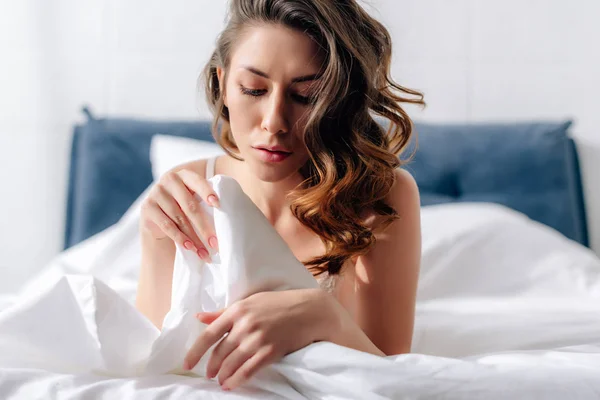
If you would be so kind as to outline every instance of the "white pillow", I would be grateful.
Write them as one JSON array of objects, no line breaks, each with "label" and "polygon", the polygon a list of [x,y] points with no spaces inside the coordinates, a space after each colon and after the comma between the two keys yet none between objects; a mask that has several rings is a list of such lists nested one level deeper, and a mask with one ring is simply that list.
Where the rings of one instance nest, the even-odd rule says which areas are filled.
[{"label": "white pillow", "polygon": [[455,298],[492,296],[512,299],[525,296],[571,297],[576,296],[600,296],[600,259],[589,249],[567,238],[551,227],[530,219],[524,214],[501,205],[488,203],[450,203],[424,207],[421,212],[422,232],[422,258],[419,282],[418,301]]},{"label": "white pillow", "polygon": [[224,150],[216,143],[189,138],[158,134],[153,136],[150,149],[150,157],[152,168],[153,177],[155,181],[166,172],[172,168],[184,163],[195,160],[208,158],[219,155],[225,154]]}]

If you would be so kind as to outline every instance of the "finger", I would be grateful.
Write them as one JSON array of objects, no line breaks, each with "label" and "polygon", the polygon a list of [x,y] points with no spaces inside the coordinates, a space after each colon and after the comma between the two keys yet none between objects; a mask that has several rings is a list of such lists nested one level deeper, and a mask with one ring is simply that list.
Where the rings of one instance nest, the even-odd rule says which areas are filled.
[{"label": "finger", "polygon": [[188,188],[189,188],[195,193],[199,195],[202,199],[212,206],[219,208],[220,205],[218,197],[208,182],[197,174],[184,169],[177,172],[180,177]]},{"label": "finger", "polygon": [[217,244],[216,235],[214,227],[209,220],[207,213],[201,208],[200,200],[196,198],[182,180],[178,177],[170,180],[165,183],[167,189],[178,204],[179,207],[192,225],[191,229],[195,231],[199,237],[203,239],[203,248],[207,245],[217,251]]},{"label": "finger", "polygon": [[206,367],[206,375],[208,378],[212,378],[216,376],[220,371],[224,360],[234,351],[238,348],[239,344],[239,340],[235,340],[238,335],[234,335],[231,332],[215,346],[212,352]]},{"label": "finger", "polygon": [[234,348],[222,362],[219,370],[218,371],[218,382],[222,385],[244,365],[249,359],[253,357],[254,353],[250,351],[242,349],[240,346]]},{"label": "finger", "polygon": [[201,322],[208,325],[215,321],[224,311],[224,310],[225,309],[213,312],[201,312],[196,315],[196,318],[200,320],[200,322]]},{"label": "finger", "polygon": [[155,196],[158,205],[161,209],[175,224],[178,230],[182,232],[186,236],[191,239],[191,246],[189,241],[183,243],[184,248],[194,251],[202,258],[208,261],[209,252],[195,232],[186,216],[179,206],[176,201],[166,188],[159,186],[157,189]]},{"label": "finger", "polygon": [[161,209],[176,225],[178,229],[188,237],[192,238],[196,249],[204,247],[191,226],[186,216],[179,206],[179,205],[167,187],[161,185],[157,187],[155,194],[156,203]]},{"label": "finger", "polygon": [[183,233],[179,229],[169,216],[165,214],[163,210],[159,207],[157,203],[152,201],[145,203],[146,212],[150,221],[156,225],[163,233],[176,243],[186,248],[191,244],[193,245],[193,240]]},{"label": "finger", "polygon": [[264,347],[249,358],[238,368],[234,372],[234,373],[222,380],[219,376],[219,381],[224,390],[230,390],[238,387],[250,379],[261,369],[275,361],[276,357],[273,351],[268,347]]},{"label": "finger", "polygon": [[233,326],[233,320],[230,318],[228,313],[224,313],[205,329],[196,340],[186,355],[184,362],[184,369],[191,369],[197,364],[208,349],[220,340],[226,333],[230,331]]}]

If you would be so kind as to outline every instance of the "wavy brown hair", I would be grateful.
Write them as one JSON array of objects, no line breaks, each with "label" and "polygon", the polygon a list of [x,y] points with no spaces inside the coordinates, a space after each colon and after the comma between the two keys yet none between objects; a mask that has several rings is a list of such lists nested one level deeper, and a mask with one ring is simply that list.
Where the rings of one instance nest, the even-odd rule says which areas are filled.
[{"label": "wavy brown hair", "polygon": [[[370,15],[354,0],[231,0],[226,28],[218,36],[216,48],[206,66],[200,81],[205,86],[208,104],[214,114],[213,131],[216,140],[230,156],[240,159],[235,153],[237,147],[230,130],[228,109],[224,104],[216,69],[221,66],[226,76],[235,44],[245,28],[265,24],[278,24],[303,32],[315,41],[325,56],[312,105],[307,115],[303,138],[309,154],[309,161],[300,171],[306,180],[291,193],[291,210],[299,221],[320,236],[326,247],[326,254],[303,263],[316,275],[325,272],[337,274],[348,259],[366,253],[375,243],[374,230],[365,224],[364,211],[369,210],[382,217],[377,229],[383,229],[398,217],[398,213],[384,201],[395,180],[394,170],[403,163],[398,156],[409,142],[413,131],[413,123],[400,105],[406,103],[425,105],[422,93],[398,85],[390,76],[391,40],[388,30]],[[386,130],[375,118],[390,121]]]}]

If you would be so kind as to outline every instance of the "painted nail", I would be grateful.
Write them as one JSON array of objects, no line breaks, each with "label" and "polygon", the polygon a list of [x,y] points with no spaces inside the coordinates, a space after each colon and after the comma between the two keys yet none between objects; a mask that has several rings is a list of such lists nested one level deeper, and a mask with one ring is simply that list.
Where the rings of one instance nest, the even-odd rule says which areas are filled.
[{"label": "painted nail", "polygon": [[184,243],[184,247],[189,250],[193,249],[194,247],[193,243],[191,241],[187,240]]},{"label": "painted nail", "polygon": [[208,240],[208,242],[211,248],[216,249],[217,249],[218,243],[217,238],[215,236],[211,236]]},{"label": "painted nail", "polygon": [[203,248],[199,250],[197,252],[201,259],[202,258],[204,260],[208,260],[209,254],[207,250]]},{"label": "painted nail", "polygon": [[208,196],[207,200],[210,205],[214,207],[219,208],[220,205],[218,199],[215,195],[212,194]]}]

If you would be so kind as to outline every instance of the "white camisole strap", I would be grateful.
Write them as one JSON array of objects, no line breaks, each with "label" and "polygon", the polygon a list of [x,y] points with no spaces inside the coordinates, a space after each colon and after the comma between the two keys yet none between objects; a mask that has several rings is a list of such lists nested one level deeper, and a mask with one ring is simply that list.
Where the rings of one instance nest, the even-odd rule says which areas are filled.
[{"label": "white camisole strap", "polygon": [[214,176],[215,166],[215,162],[217,157],[212,157],[207,160],[206,169],[206,181]]}]

